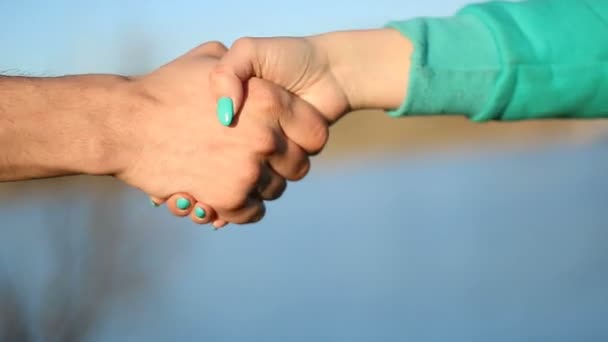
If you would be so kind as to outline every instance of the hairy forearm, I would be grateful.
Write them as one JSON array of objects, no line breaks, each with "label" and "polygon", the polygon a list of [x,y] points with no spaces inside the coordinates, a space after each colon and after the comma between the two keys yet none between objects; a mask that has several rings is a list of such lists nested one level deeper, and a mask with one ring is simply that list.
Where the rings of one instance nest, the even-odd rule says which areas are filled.
[{"label": "hairy forearm", "polygon": [[328,33],[310,38],[313,43],[326,53],[331,65],[332,72],[341,84],[353,109],[393,109],[398,107],[406,97],[410,68],[410,61],[413,50],[412,43],[397,31],[392,29],[379,29],[377,30],[345,31]]},{"label": "hairy forearm", "polygon": [[0,181],[20,180],[78,174],[112,174],[120,164],[120,149],[124,143],[122,137],[127,136],[126,126],[121,123],[124,118],[127,103],[123,85],[129,82],[124,77],[109,75],[84,75],[52,78],[0,77]]}]

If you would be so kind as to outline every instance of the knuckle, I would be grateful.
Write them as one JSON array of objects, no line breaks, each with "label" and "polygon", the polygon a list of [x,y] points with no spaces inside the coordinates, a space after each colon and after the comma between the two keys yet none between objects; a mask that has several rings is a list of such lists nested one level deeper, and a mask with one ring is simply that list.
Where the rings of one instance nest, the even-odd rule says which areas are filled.
[{"label": "knuckle", "polygon": [[220,50],[225,50],[226,48],[224,44],[219,41],[210,41],[204,44],[204,45],[208,47],[209,49]]},{"label": "knuckle", "polygon": [[281,180],[274,191],[269,198],[269,200],[274,200],[278,199],[282,196],[285,191],[287,187],[287,183],[285,179],[281,179]]},{"label": "knuckle", "polygon": [[249,94],[252,100],[254,100],[256,104],[256,112],[263,113],[266,115],[273,114],[277,114],[283,112],[285,107],[285,99],[279,91],[261,80],[255,78],[250,80],[250,87]]},{"label": "knuckle", "polygon": [[221,63],[218,63],[218,64],[214,66],[210,73],[210,78],[211,76],[212,80],[216,78],[231,74],[230,73],[229,67]]},{"label": "knuckle", "polygon": [[277,114],[281,112],[281,105],[277,96],[274,92],[270,91],[266,91],[259,99],[261,106],[261,111],[268,115]]},{"label": "knuckle", "polygon": [[292,180],[297,181],[301,180],[306,177],[306,176],[309,172],[311,167],[311,165],[310,161],[308,157],[305,157],[299,166],[294,173],[294,176]]},{"label": "knuckle", "polygon": [[238,224],[246,224],[259,222],[265,215],[266,211],[265,207],[263,203],[259,202],[253,206],[244,211],[239,215],[235,217],[233,221]]},{"label": "knuckle", "polygon": [[268,155],[272,154],[277,151],[278,145],[276,137],[272,130],[263,129],[265,130],[260,130],[257,134],[253,139],[252,144],[255,152],[263,154]]},{"label": "knuckle", "polygon": [[230,191],[228,195],[223,199],[219,201],[217,205],[218,209],[221,208],[222,211],[227,211],[229,212],[238,210],[242,208],[246,205],[248,197],[241,192],[235,191]]},{"label": "knuckle", "polygon": [[290,113],[290,105],[292,104],[291,97],[288,93],[280,88],[275,87],[271,85],[267,85],[268,88],[271,95],[269,100],[272,101],[274,108],[277,111],[275,112],[284,114],[286,113]]},{"label": "knuckle", "polygon": [[266,213],[266,208],[263,204],[259,206],[257,211],[253,213],[252,217],[250,217],[249,222],[252,223],[256,223],[261,221],[264,217]]},{"label": "knuckle", "polygon": [[329,139],[329,129],[328,125],[323,122],[319,121],[317,124],[313,125],[310,132],[311,140],[310,153],[317,154],[323,150],[327,143]]},{"label": "knuckle", "polygon": [[254,50],[256,46],[256,39],[251,37],[243,37],[239,38],[232,44],[231,49],[233,49],[236,51],[243,52],[249,52]]},{"label": "knuckle", "polygon": [[260,165],[256,163],[250,163],[250,165],[245,166],[242,170],[238,184],[248,190],[258,183],[262,175],[262,171]]},{"label": "knuckle", "polygon": [[205,50],[204,51],[212,53],[224,53],[228,50],[227,49],[225,45],[219,41],[210,41],[205,43],[203,43],[200,47]]},{"label": "knuckle", "polygon": [[245,224],[250,222],[251,218],[252,217],[248,214],[246,215],[239,215],[235,216],[232,220],[235,224]]}]

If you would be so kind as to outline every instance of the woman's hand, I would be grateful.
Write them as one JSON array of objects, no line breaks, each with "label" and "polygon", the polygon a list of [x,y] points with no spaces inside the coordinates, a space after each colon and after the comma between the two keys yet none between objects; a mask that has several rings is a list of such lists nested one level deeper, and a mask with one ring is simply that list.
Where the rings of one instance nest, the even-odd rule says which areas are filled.
[{"label": "woman's hand", "polygon": [[378,30],[339,32],[304,38],[242,38],[237,40],[216,66],[210,76],[212,87],[217,99],[224,97],[232,98],[236,113],[242,108],[244,95],[243,83],[253,77],[258,77],[272,82],[299,96],[320,111],[331,124],[352,109],[393,109],[398,107],[405,98],[412,48],[411,43],[398,32],[391,29]]}]

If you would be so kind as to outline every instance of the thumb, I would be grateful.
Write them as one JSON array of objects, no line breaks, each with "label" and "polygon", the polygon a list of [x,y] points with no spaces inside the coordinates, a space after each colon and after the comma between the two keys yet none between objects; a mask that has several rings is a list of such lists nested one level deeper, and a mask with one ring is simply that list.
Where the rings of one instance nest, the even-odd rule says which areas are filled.
[{"label": "thumb", "polygon": [[211,88],[217,102],[217,113],[219,121],[225,126],[229,126],[232,124],[235,114],[239,112],[243,105],[244,97],[244,82],[253,77],[260,76],[260,58],[258,45],[256,39],[252,38],[239,38],[223,56],[218,63],[210,73],[210,82]]}]

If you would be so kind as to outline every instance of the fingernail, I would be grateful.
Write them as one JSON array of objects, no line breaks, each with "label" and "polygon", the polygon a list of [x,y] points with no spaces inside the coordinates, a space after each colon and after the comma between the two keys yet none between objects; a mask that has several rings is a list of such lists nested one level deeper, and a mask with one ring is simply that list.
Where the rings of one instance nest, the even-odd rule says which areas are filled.
[{"label": "fingernail", "polygon": [[177,208],[181,210],[185,210],[189,208],[191,204],[189,200],[185,198],[181,197],[177,199],[176,204]]},{"label": "fingernail", "polygon": [[196,207],[195,210],[195,215],[200,219],[204,219],[206,215],[206,213],[204,209],[200,207]]},{"label": "fingernail", "polygon": [[155,202],[151,199],[150,200],[150,205],[153,207],[159,207],[160,205]]},{"label": "fingernail", "polygon": [[234,116],[234,107],[232,99],[228,97],[222,97],[218,100],[217,109],[217,116],[221,124],[225,126],[230,126],[233,120]]}]

